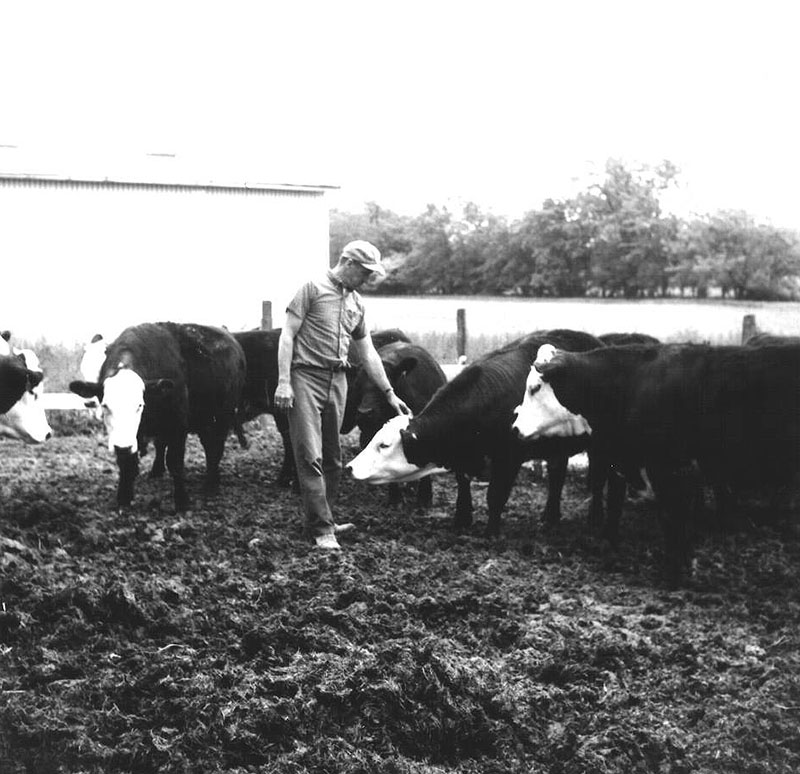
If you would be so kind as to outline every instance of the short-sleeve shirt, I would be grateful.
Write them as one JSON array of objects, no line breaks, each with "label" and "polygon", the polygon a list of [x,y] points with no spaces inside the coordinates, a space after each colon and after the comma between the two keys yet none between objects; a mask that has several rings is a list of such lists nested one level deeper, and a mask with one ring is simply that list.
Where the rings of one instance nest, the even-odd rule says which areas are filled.
[{"label": "short-sleeve shirt", "polygon": [[342,368],[348,364],[348,352],[351,339],[363,339],[367,332],[363,300],[357,291],[345,289],[330,270],[321,279],[308,281],[300,288],[285,310],[297,316],[303,321],[294,339],[292,366],[301,365],[333,369]]}]

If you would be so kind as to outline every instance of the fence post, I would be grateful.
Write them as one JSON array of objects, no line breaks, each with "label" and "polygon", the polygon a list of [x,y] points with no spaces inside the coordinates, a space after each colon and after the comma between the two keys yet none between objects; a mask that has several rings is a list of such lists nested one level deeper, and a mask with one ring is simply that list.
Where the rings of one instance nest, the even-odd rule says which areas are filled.
[{"label": "fence post", "polygon": [[270,330],[273,328],[272,321],[272,306],[271,301],[266,300],[262,302],[261,330]]},{"label": "fence post", "polygon": [[742,338],[741,340],[742,344],[746,344],[751,337],[757,333],[757,326],[754,314],[748,314],[744,316],[742,326]]},{"label": "fence post", "polygon": [[457,359],[464,357],[466,357],[467,345],[466,311],[464,308],[463,308],[457,308],[457,340],[456,344],[457,350]]}]

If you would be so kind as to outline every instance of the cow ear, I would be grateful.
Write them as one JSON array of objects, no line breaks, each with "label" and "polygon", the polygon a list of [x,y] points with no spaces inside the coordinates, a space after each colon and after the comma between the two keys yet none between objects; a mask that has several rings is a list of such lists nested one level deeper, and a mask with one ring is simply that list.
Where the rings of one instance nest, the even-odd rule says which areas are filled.
[{"label": "cow ear", "polygon": [[34,371],[28,370],[27,373],[28,385],[28,389],[33,389],[41,383],[43,379],[43,372],[39,371]]},{"label": "cow ear", "polygon": [[85,399],[95,398],[102,399],[103,391],[102,386],[95,382],[89,382],[77,380],[70,382],[69,387],[70,391],[75,393]]},{"label": "cow ear", "polygon": [[153,397],[161,397],[170,393],[174,390],[175,384],[172,379],[164,378],[153,380],[145,382],[145,395],[149,395]]}]

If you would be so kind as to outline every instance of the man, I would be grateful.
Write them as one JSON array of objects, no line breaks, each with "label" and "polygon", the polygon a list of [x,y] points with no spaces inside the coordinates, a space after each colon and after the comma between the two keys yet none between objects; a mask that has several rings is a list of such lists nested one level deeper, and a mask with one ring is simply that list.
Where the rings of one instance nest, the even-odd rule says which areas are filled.
[{"label": "man", "polygon": [[397,413],[411,413],[405,403],[395,395],[366,326],[364,303],[357,290],[373,274],[385,275],[379,250],[367,241],[355,240],[345,246],[336,266],[319,279],[306,282],[297,292],[287,308],[278,348],[279,380],[275,395],[276,408],[288,412],[289,425],[307,528],[319,549],[340,549],[336,535],[354,528],[352,524],[335,525],[330,506],[337,494],[342,465],[339,432],[347,394],[346,368],[349,348],[352,339],[365,371],[384,393],[388,402]]}]

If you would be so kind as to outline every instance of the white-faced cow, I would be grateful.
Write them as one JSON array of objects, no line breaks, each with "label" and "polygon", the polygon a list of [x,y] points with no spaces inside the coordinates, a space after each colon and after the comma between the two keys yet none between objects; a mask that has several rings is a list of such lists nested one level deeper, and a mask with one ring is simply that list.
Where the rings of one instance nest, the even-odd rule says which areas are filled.
[{"label": "white-faced cow", "polygon": [[559,432],[566,412],[583,417],[591,427],[593,440],[627,476],[645,467],[660,505],[665,531],[669,577],[676,582],[688,562],[687,515],[698,484],[697,467],[714,487],[773,486],[792,481],[800,471],[800,344],[713,347],[701,345],[626,346],[581,353],[557,351],[551,346],[541,349],[534,366],[538,388],[528,390],[517,415],[516,428],[534,440]]},{"label": "white-faced cow", "polygon": [[[424,347],[405,341],[395,341],[377,347],[384,369],[395,392],[415,414],[421,412],[433,396],[447,381],[444,371],[435,359]],[[341,431],[348,434],[356,425],[359,429],[361,449],[365,448],[384,424],[396,416],[379,387],[361,369],[348,386],[347,401]],[[417,504],[421,507],[429,507],[432,502],[432,483],[429,476],[419,478],[417,493]],[[458,499],[470,498],[470,485],[468,477],[457,472]],[[389,504],[399,503],[401,496],[399,486],[394,482],[389,483]]]},{"label": "white-faced cow", "polygon": [[47,420],[41,399],[42,383],[43,375],[36,356],[28,349],[17,354],[9,355],[0,355],[0,436],[22,441],[26,443],[40,443],[48,439],[52,432]]},{"label": "white-faced cow", "polygon": [[[484,477],[488,471],[489,484],[487,494],[488,516],[487,535],[499,533],[502,513],[522,463],[530,459],[546,459],[548,472],[548,498],[544,513],[545,523],[552,524],[560,519],[560,501],[569,456],[587,450],[594,456],[589,436],[523,441],[512,433],[513,414],[537,351],[542,344],[556,339],[566,349],[585,350],[603,346],[598,339],[586,333],[566,330],[535,332],[477,360],[439,389],[424,409],[403,428],[394,420],[386,426],[348,467],[355,477],[374,483],[409,480],[416,470],[421,475],[444,468],[472,477]],[[590,521],[599,525],[603,520],[603,495],[608,469],[602,461],[595,460],[592,469]],[[464,498],[456,506],[455,523],[457,528],[468,527],[472,521],[472,503]],[[619,497],[610,493],[609,506],[620,507]]]},{"label": "white-faced cow", "polygon": [[110,449],[115,452],[120,472],[117,500],[119,508],[127,506],[132,502],[141,442],[151,439],[166,450],[166,465],[173,478],[176,511],[185,512],[189,505],[184,474],[184,457],[187,433],[192,432],[199,436],[206,458],[206,489],[213,492],[219,484],[219,467],[227,437],[233,426],[245,379],[245,356],[239,343],[226,330],[202,325],[159,322],[141,324],[126,329],[110,344],[96,382],[73,381],[69,388],[84,398],[97,397],[101,404]]}]

